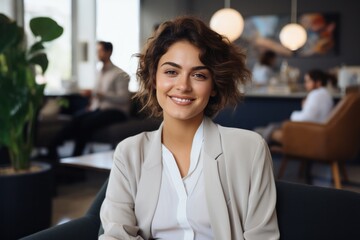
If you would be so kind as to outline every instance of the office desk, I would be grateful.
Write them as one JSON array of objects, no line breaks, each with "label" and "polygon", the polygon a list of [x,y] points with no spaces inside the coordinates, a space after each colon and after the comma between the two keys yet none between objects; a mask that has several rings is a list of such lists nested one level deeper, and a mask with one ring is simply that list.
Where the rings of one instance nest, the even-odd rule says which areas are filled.
[{"label": "office desk", "polygon": [[68,157],[60,159],[60,164],[68,166],[83,168],[88,169],[92,169],[102,171],[108,171],[111,169],[112,163],[112,159],[114,151],[112,149],[111,151],[101,152],[90,154],[74,157]]}]

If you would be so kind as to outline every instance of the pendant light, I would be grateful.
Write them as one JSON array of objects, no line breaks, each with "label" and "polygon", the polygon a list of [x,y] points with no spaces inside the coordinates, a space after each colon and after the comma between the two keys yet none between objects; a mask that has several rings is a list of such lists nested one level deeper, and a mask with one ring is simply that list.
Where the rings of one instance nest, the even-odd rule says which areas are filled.
[{"label": "pendant light", "polygon": [[280,32],[279,38],[282,45],[288,48],[293,51],[297,50],[305,44],[307,37],[306,30],[300,25],[296,23],[297,18],[296,13],[297,15],[297,0],[292,0],[291,5],[292,9],[291,10],[291,23],[284,26]]},{"label": "pendant light", "polygon": [[244,20],[240,13],[234,9],[230,8],[230,0],[225,0],[224,8],[217,11],[214,14],[211,18],[210,23],[210,28],[218,33],[227,37],[231,42],[237,40],[235,39],[239,38],[244,28]]}]

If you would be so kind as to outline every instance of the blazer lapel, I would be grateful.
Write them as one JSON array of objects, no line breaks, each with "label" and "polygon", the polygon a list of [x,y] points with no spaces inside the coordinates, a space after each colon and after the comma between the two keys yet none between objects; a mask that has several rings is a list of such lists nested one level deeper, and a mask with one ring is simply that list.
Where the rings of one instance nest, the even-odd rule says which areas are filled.
[{"label": "blazer lapel", "polygon": [[144,163],[142,169],[141,177],[138,184],[137,195],[135,201],[135,211],[136,217],[138,221],[138,225],[143,232],[142,234],[148,239],[151,235],[151,224],[155,211],[157,204],[160,191],[162,171],[161,140],[162,128],[162,124],[160,128],[151,135],[149,135],[149,145],[148,147],[149,151],[143,153],[144,155]]},{"label": "blazer lapel", "polygon": [[206,118],[204,124],[204,147],[203,151],[204,155],[204,168],[205,190],[210,220],[215,239],[231,239],[231,234],[230,223],[227,205],[225,198],[224,193],[220,179],[219,166],[218,159],[222,158],[223,153],[221,147],[220,134],[217,126],[210,119]]}]

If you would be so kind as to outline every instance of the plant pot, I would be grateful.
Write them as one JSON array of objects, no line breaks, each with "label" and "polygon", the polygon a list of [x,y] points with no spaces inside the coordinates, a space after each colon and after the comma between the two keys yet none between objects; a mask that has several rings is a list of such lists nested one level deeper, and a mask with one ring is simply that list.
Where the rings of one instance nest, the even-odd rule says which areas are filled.
[{"label": "plant pot", "polygon": [[50,227],[51,223],[52,211],[53,175],[51,165],[47,163],[34,162],[31,164],[39,169],[37,172],[33,172],[10,175],[0,175],[0,239],[6,240],[17,239],[22,237],[44,229]]}]

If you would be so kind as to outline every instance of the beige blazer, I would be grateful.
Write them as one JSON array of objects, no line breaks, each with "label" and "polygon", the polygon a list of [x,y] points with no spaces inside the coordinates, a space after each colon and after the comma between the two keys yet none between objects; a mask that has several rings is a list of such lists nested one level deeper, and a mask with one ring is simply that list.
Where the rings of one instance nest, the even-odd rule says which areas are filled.
[{"label": "beige blazer", "polygon": [[[250,131],[224,127],[215,124],[207,117],[204,122],[204,142],[203,146],[205,189],[211,227],[215,238],[219,240],[242,239],[262,240],[279,239],[279,233],[275,208],[276,202],[276,191],[272,169],[272,161],[267,145],[259,135]],[[99,239],[151,239],[151,225],[158,199],[162,173],[161,140],[162,125],[158,131],[142,133],[122,141],[116,148],[113,165],[110,175],[105,199],[102,205],[100,215],[104,229],[104,233]]]}]

